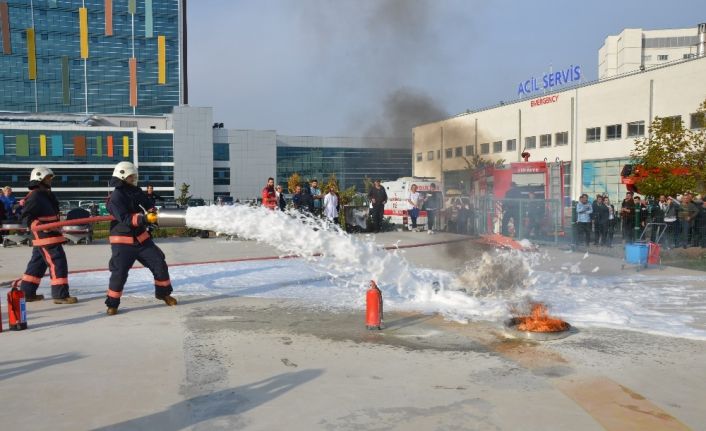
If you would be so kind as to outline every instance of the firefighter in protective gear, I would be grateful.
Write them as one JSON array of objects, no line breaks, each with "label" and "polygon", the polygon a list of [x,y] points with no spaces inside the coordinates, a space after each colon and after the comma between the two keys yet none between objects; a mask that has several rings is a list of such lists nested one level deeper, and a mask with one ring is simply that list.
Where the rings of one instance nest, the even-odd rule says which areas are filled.
[{"label": "firefighter in protective gear", "polygon": [[[48,266],[51,280],[51,293],[55,304],[75,304],[78,298],[70,296],[69,292],[67,259],[62,244],[66,241],[60,231],[53,230],[49,231],[33,230],[32,235],[33,252],[24,274],[21,279],[20,288],[24,292],[27,302],[42,300],[45,296],[35,294]],[[24,208],[21,215],[22,223],[27,225],[31,229],[45,224],[59,221],[59,203],[51,188],[51,184],[54,174],[52,170],[46,167],[40,166],[31,171],[29,186],[30,191],[24,200]]]},{"label": "firefighter in protective gear", "polygon": [[109,199],[107,209],[114,219],[111,223],[109,240],[112,253],[108,268],[111,272],[106,300],[108,315],[116,315],[125,283],[130,269],[136,260],[150,270],[154,276],[155,296],[170,306],[177,305],[177,300],[171,296],[172,287],[164,254],[151,238],[146,226],[156,223],[156,216],[146,193],[137,186],[138,172],[133,163],[120,161],[115,167],[111,181],[111,186],[115,187]]}]

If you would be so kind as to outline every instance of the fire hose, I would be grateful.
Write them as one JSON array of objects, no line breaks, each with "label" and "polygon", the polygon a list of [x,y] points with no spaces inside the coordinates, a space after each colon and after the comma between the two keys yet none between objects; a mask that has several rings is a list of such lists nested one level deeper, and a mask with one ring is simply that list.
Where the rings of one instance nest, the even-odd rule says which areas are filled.
[{"label": "fire hose", "polygon": [[[162,209],[154,213],[146,213],[148,223],[157,225],[161,227],[186,227],[186,210],[178,209]],[[98,222],[111,221],[116,219],[112,216],[97,216],[82,218],[61,221],[44,224],[32,227],[32,231],[45,231],[54,230],[66,226],[77,226],[98,223]]]}]

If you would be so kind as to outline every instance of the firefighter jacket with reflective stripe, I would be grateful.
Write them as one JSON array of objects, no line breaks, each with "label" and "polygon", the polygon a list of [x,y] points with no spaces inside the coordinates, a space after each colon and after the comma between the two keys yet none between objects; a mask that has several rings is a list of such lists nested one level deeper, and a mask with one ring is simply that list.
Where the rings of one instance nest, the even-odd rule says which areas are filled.
[{"label": "firefighter jacket with reflective stripe", "polygon": [[[49,187],[34,181],[30,183],[30,193],[26,196],[24,206],[21,217],[22,223],[31,228],[45,224],[59,221],[59,202]],[[60,244],[66,241],[59,229],[50,231],[43,231],[39,230],[32,233],[32,242],[34,246],[48,246],[56,244]]]},{"label": "firefighter jacket with reflective stripe", "polygon": [[115,187],[109,199],[107,207],[109,212],[116,220],[111,221],[109,242],[112,244],[140,244],[150,239],[150,236],[146,229],[143,209],[148,210],[152,209],[151,203],[146,193],[138,187],[129,184],[114,176],[111,180],[111,186]]}]

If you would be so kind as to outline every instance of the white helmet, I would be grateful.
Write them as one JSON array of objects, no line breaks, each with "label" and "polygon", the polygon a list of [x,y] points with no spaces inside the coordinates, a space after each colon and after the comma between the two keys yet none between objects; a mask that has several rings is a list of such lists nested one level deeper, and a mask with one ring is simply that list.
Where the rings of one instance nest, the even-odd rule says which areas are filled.
[{"label": "white helmet", "polygon": [[30,181],[35,181],[40,182],[44,180],[48,176],[54,176],[53,172],[50,168],[43,166],[36,166],[31,172],[30,177]]},{"label": "white helmet", "polygon": [[134,164],[130,162],[123,161],[118,163],[115,167],[113,172],[113,176],[125,181],[132,175],[134,175],[135,181],[131,185],[137,185],[138,171]]}]

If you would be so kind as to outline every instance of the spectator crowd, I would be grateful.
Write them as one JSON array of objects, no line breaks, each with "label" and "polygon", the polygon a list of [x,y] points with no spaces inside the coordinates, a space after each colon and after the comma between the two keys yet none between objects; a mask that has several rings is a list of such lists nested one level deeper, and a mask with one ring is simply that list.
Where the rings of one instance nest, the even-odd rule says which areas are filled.
[{"label": "spectator crowd", "polygon": [[598,194],[590,204],[588,194],[582,194],[575,206],[575,225],[574,244],[579,245],[590,245],[612,247],[615,233],[620,230],[623,242],[630,243],[640,240],[658,242],[667,249],[680,247],[684,248],[693,247],[706,248],[706,203],[701,195],[688,192],[674,196],[660,195],[658,199],[640,197],[628,191],[618,207],[612,204],[607,195]]}]

